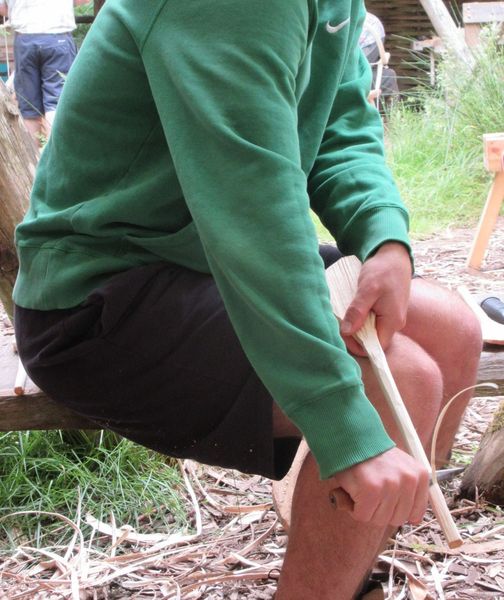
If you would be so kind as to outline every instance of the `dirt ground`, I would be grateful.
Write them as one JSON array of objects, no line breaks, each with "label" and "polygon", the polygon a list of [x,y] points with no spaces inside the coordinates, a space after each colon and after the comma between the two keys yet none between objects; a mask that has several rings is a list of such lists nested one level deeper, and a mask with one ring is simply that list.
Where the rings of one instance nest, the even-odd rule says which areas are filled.
[{"label": "dirt ground", "polygon": [[[73,547],[41,550],[21,548],[16,555],[0,563],[0,598],[61,599],[147,599],[272,600],[285,549],[286,536],[271,505],[271,484],[268,480],[186,462],[181,468],[185,477],[187,506],[195,527],[191,533],[151,534],[147,518],[145,530],[137,532],[120,524],[98,523],[87,517],[94,530],[88,539],[80,529]],[[369,600],[391,599],[434,600],[504,600],[504,511],[481,500],[473,502],[456,498],[460,479],[443,486],[465,544],[460,550],[447,550],[438,526],[429,513],[419,528],[405,527],[377,562],[374,576],[380,585]],[[500,217],[481,272],[467,272],[465,265],[474,232],[470,230],[450,229],[430,239],[414,241],[418,274],[436,279],[454,289],[463,284],[477,296],[494,294],[504,299],[504,217]],[[503,397],[480,395],[471,402],[455,444],[453,465],[470,463],[486,428]]]}]

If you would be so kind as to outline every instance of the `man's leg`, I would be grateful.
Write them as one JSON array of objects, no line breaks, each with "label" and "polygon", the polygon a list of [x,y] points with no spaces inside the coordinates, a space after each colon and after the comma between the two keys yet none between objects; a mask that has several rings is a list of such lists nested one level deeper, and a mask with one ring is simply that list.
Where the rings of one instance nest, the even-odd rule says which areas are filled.
[{"label": "man's leg", "polygon": [[[300,472],[294,494],[288,546],[276,598],[280,600],[350,600],[354,598],[364,583],[376,557],[389,530],[354,521],[347,513],[335,510],[329,500],[329,494],[333,486],[331,480],[321,481],[313,457],[309,454]],[[399,388],[423,443],[428,445],[442,399],[442,375],[436,363],[416,343],[398,333],[387,353],[389,362]],[[375,377],[367,360],[359,358],[367,394],[378,410],[389,433],[399,446],[405,448],[398,430],[382,395]],[[285,434],[287,426],[277,417],[277,430]]]},{"label": "man's leg", "polygon": [[[417,277],[412,283],[412,289],[406,326],[403,333],[418,343],[434,360],[438,364],[443,376],[443,407],[458,392],[476,383],[478,366],[482,347],[481,329],[476,317],[459,295],[434,283]],[[451,406],[443,420],[438,439],[436,451],[439,466],[443,465],[449,456],[453,441],[468,402],[472,396],[471,390],[457,398]]]}]

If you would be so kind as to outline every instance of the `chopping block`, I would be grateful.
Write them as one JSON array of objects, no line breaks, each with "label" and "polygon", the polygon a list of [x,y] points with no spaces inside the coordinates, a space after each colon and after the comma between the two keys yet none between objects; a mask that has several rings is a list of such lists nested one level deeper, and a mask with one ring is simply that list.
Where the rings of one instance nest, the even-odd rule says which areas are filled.
[{"label": "chopping block", "polygon": [[495,226],[504,198],[504,132],[487,134],[483,134],[484,156],[484,164],[486,169],[490,172],[494,174],[494,179],[488,194],[486,202],[482,212],[466,265],[469,268],[479,270],[483,261],[490,237]]}]

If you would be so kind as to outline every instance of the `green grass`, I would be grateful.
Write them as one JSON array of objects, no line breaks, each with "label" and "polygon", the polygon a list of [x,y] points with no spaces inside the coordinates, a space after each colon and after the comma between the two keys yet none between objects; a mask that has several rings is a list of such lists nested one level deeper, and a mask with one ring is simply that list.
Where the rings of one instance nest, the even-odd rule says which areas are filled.
[{"label": "green grass", "polygon": [[497,43],[495,32],[489,30],[484,33],[485,41],[477,56],[477,63],[471,77],[462,77],[460,66],[452,59],[448,58],[440,65],[437,89],[423,87],[414,91],[411,100],[396,104],[387,116],[387,154],[389,163],[404,200],[411,212],[411,230],[413,235],[430,234],[450,226],[474,226],[481,211],[492,177],[484,170],[482,134],[504,130],[504,51]]},{"label": "green grass", "polygon": [[75,518],[80,504],[84,515],[89,513],[98,519],[109,522],[112,513],[118,525],[128,524],[137,529],[148,526],[150,531],[157,530],[165,531],[169,528],[179,529],[186,526],[186,513],[182,498],[183,485],[178,468],[169,464],[159,455],[109,432],[87,432],[33,431],[5,433],[0,438],[0,552],[7,552],[21,543],[28,543],[40,546],[51,545],[56,539],[60,543],[73,533],[67,528],[61,528],[61,521],[36,515],[8,516],[17,511],[39,511],[60,513],[71,519]]},{"label": "green grass", "polygon": [[453,124],[453,115],[441,113],[441,107],[434,116],[427,112],[418,113],[405,107],[396,108],[389,126],[389,163],[402,196],[410,211],[411,219],[411,230],[414,235],[433,233],[449,226],[470,226],[477,220],[491,179],[483,167],[481,138],[478,146],[466,142],[460,134],[450,129]]},{"label": "green grass", "polygon": [[[464,77],[459,64],[452,57],[445,58],[438,68],[436,88],[431,88],[421,83],[402,101],[391,107],[385,116],[387,160],[404,201],[410,210],[412,238],[430,235],[450,227],[475,227],[492,181],[492,176],[484,169],[482,134],[504,130],[504,47],[498,44],[496,31],[489,29],[483,32],[483,43],[476,57],[476,65],[470,77]],[[322,242],[332,238],[314,215],[315,226]]]}]

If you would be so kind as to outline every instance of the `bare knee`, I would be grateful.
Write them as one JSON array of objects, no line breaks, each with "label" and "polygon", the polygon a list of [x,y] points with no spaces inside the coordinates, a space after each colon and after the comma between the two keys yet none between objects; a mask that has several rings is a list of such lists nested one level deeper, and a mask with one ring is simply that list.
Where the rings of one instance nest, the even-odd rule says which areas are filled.
[{"label": "bare knee", "polygon": [[[429,442],[441,407],[443,392],[443,377],[439,366],[433,358],[412,340],[398,333],[387,351],[387,359],[399,391],[422,442],[425,446]],[[367,395],[375,405],[391,437],[396,440],[398,444],[402,446],[402,441],[394,418],[379,388],[377,381],[366,360],[359,361],[363,370],[363,377],[366,387]]]},{"label": "bare knee", "polygon": [[443,370],[454,371],[461,371],[468,377],[472,376],[477,368],[482,347],[481,329],[477,319],[472,311],[458,293],[453,292],[435,283],[420,279],[416,279],[413,284],[406,326],[402,332],[415,341],[430,354]]}]

